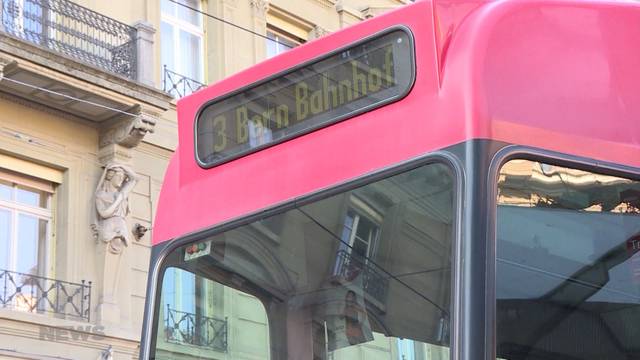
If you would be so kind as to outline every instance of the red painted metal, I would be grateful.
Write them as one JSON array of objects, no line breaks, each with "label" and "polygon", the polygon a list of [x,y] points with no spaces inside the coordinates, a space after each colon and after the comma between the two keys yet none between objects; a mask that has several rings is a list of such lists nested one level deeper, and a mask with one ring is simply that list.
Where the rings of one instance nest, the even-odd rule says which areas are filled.
[{"label": "red painted metal", "polygon": [[[263,62],[178,101],[179,146],[170,163],[160,197],[152,238],[155,244],[345,181],[416,156],[471,139],[490,139],[531,146],[640,168],[640,47],[636,45],[640,35],[640,3],[614,1],[544,1],[538,0],[492,1],[434,0],[420,1],[322,38]],[[410,94],[403,100],[208,170],[200,168],[195,161],[193,141],[195,115],[205,102],[385,29],[395,25],[405,25],[415,36],[417,80]]]}]

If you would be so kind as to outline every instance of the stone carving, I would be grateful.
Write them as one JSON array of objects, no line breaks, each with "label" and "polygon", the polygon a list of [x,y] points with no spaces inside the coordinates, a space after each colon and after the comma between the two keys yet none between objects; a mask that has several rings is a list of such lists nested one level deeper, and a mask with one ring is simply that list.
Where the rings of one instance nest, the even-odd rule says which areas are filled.
[{"label": "stone carving", "polygon": [[100,146],[103,147],[112,144],[117,144],[129,148],[136,147],[142,140],[147,133],[153,133],[155,128],[156,120],[154,117],[147,114],[142,113],[134,118],[118,123],[118,125],[110,128],[100,137]]},{"label": "stone carving", "polygon": [[97,213],[97,218],[92,227],[99,242],[107,243],[108,249],[112,254],[120,254],[124,247],[128,246],[130,235],[126,221],[126,217],[129,213],[128,198],[130,193],[138,180],[138,176],[132,169],[125,165],[112,163],[106,166],[95,193],[95,205]]},{"label": "stone carving", "polygon": [[0,57],[0,81],[2,81],[5,75],[9,74],[9,73],[17,67],[17,61],[4,57]]},{"label": "stone carving", "polygon": [[309,33],[309,38],[312,39],[316,39],[329,34],[331,32],[319,26],[315,26]]},{"label": "stone carving", "polygon": [[250,0],[250,4],[254,11],[256,15],[263,17],[264,17],[268,9],[269,5],[269,1],[267,0]]}]

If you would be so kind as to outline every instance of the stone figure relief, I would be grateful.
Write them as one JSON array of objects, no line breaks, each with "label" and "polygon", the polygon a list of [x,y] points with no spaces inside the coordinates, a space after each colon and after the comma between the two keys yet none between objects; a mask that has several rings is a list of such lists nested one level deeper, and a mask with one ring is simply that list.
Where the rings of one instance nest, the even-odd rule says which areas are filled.
[{"label": "stone figure relief", "polygon": [[106,166],[97,187],[95,194],[95,204],[97,215],[96,220],[92,226],[95,235],[99,242],[106,242],[109,252],[119,255],[128,244],[130,239],[130,233],[126,221],[126,217],[130,211],[128,204],[128,197],[138,180],[137,174],[129,167],[125,165],[115,163],[111,163]]}]

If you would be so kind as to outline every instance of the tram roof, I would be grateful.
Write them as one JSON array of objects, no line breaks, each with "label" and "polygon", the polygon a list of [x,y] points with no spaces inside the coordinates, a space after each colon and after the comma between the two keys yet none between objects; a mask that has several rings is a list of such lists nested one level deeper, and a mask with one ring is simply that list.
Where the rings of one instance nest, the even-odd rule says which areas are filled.
[{"label": "tram roof", "polygon": [[[427,0],[414,3],[315,40],[258,64],[178,101],[179,146],[167,170],[154,227],[154,244],[268,207],[432,151],[473,139],[488,139],[545,149],[640,168],[640,45],[640,3],[628,1],[544,0],[492,1]],[[417,77],[413,89],[403,100],[374,110],[359,116],[210,169],[199,168],[194,155],[194,124],[197,111],[209,101],[396,25],[404,25],[410,29],[415,39]]]}]

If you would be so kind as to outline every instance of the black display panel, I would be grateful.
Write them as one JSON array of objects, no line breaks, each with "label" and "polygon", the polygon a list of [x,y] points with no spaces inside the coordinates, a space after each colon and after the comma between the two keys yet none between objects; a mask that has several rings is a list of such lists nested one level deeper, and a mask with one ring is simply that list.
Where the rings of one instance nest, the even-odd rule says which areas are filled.
[{"label": "black display panel", "polygon": [[320,59],[293,69],[206,105],[199,114],[196,123],[196,153],[199,164],[204,167],[211,167],[306,133],[399,99],[406,95],[413,84],[415,73],[412,39],[409,32],[403,29],[396,29],[340,50]]}]

